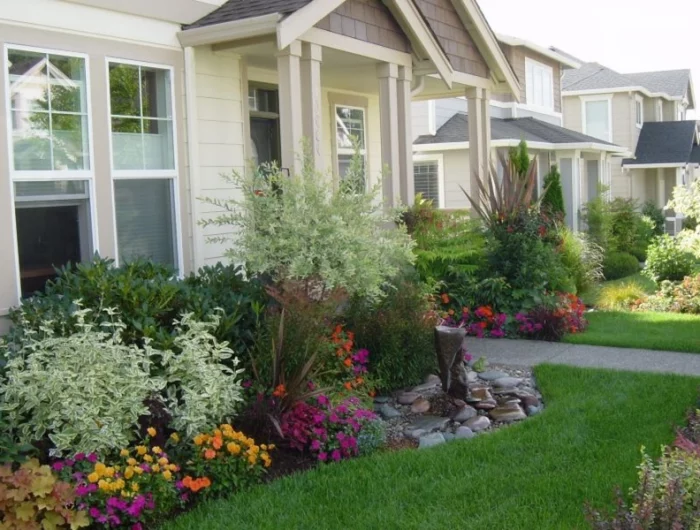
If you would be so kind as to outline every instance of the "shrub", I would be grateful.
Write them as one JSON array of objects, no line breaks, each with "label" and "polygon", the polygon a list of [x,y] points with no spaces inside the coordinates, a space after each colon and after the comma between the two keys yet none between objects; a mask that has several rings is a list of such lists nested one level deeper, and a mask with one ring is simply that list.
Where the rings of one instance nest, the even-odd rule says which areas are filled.
[{"label": "shrub", "polygon": [[613,250],[625,251],[635,246],[638,242],[639,229],[643,219],[637,210],[638,206],[636,201],[632,199],[615,198],[609,205],[611,216],[611,232],[612,240],[610,243]]},{"label": "shrub", "polygon": [[369,365],[370,372],[380,387],[385,390],[392,390],[419,383],[425,375],[433,372],[436,367],[436,357],[434,348],[433,329],[436,320],[430,318],[432,307],[427,289],[421,284],[407,277],[397,281],[396,287],[387,286],[384,298],[378,303],[357,298],[352,299],[346,312],[347,329],[355,331],[355,342],[357,347],[367,349],[371,354]]},{"label": "shrub", "polygon": [[696,178],[689,187],[683,186],[677,186],[674,188],[672,198],[668,205],[668,208],[682,213],[689,218],[700,219],[700,179]]},{"label": "shrub", "polygon": [[304,281],[316,298],[340,289],[348,293],[376,298],[382,295],[381,286],[404,266],[414,260],[412,251],[413,243],[403,226],[388,231],[385,226],[398,220],[386,213],[378,196],[379,187],[366,191],[356,184],[365,180],[360,154],[355,154],[354,169],[341,186],[335,187],[331,181],[315,171],[311,158],[307,153],[301,174],[291,178],[278,169],[250,171],[242,175],[235,172],[226,179],[240,189],[242,199],[203,199],[208,203],[224,210],[222,214],[201,223],[223,228],[237,235],[230,238],[212,238],[220,242],[233,244],[226,254],[233,262],[245,262],[253,274],[269,274],[275,282]]},{"label": "shrub", "polygon": [[638,273],[640,269],[639,262],[635,256],[625,252],[609,252],[605,257],[603,264],[603,273],[607,281],[623,278]]},{"label": "shrub", "polygon": [[321,395],[317,399],[317,406],[301,402],[297,403],[282,419],[282,431],[293,447],[299,450],[311,452],[320,462],[328,462],[351,458],[359,454],[358,437],[361,436],[366,426],[377,421],[377,416],[371,411],[361,408],[359,400],[351,398],[334,407],[326,396]]},{"label": "shrub", "polygon": [[28,341],[18,355],[8,362],[5,385],[0,385],[2,406],[12,430],[22,443],[31,443],[47,436],[59,452],[74,451],[90,452],[94,450],[102,452],[125,446],[133,439],[135,426],[139,417],[149,413],[144,403],[149,396],[162,390],[164,384],[162,379],[150,377],[151,361],[143,351],[132,345],[128,346],[121,342],[121,333],[125,326],[118,321],[99,330],[84,322],[88,309],[75,313],[77,333],[67,337],[55,337],[49,329],[47,338]]},{"label": "shrub", "polygon": [[360,456],[367,456],[382,448],[386,444],[387,434],[387,424],[378,417],[375,420],[367,419],[363,424],[362,428],[357,437],[358,452]]},{"label": "shrub", "polygon": [[683,230],[677,235],[675,239],[679,246],[683,251],[691,253],[695,258],[696,260],[700,262],[700,228],[693,230]]},{"label": "shrub", "polygon": [[215,314],[211,322],[199,322],[194,320],[192,314],[183,316],[177,324],[174,345],[179,354],[169,349],[160,353],[165,378],[167,382],[164,401],[172,418],[172,428],[189,436],[202,429],[233,414],[241,399],[241,381],[236,377],[244,370],[234,370],[228,366],[238,366],[238,359],[233,356],[233,351],[226,345],[218,342],[211,333],[219,326],[219,316]]},{"label": "shrub", "polygon": [[606,251],[611,250],[611,245],[613,225],[613,220],[609,203],[606,198],[607,192],[607,188],[600,186],[596,197],[584,205],[582,212],[582,218],[587,227],[588,233],[593,242],[597,244]]},{"label": "shrub", "polygon": [[583,332],[588,324],[584,318],[585,306],[582,301],[573,295],[561,293],[553,304],[542,305],[525,314],[520,312],[515,316],[515,320],[518,324],[518,332],[525,338],[555,342],[561,341],[566,334]]},{"label": "shrub", "polygon": [[652,231],[654,235],[659,236],[665,234],[665,223],[666,221],[664,211],[660,208],[652,201],[646,201],[642,207],[641,214],[651,220]]},{"label": "shrub", "polygon": [[89,526],[90,522],[85,511],[75,509],[76,496],[72,487],[69,483],[59,480],[48,465],[41,465],[37,459],[30,459],[15,470],[9,463],[0,467],[0,524],[6,529],[51,529],[68,528],[75,529]]},{"label": "shrub", "polygon": [[566,214],[565,209],[565,205],[561,180],[561,176],[556,165],[552,165],[550,172],[546,176],[543,183],[545,191],[541,206],[543,210],[552,214],[564,218]]},{"label": "shrub", "polygon": [[647,264],[645,273],[655,281],[660,282],[665,280],[678,281],[691,274],[696,261],[694,257],[690,252],[683,250],[679,242],[667,234],[657,237],[648,250]]},{"label": "shrub", "polygon": [[629,309],[634,304],[646,299],[646,294],[643,288],[635,282],[629,282],[605,285],[601,288],[597,297],[596,306],[602,309],[611,310],[622,310]]},{"label": "shrub", "polygon": [[644,304],[640,305],[640,310],[645,310],[682,313],[695,314],[700,314],[700,275],[686,277],[682,282],[678,283],[667,281],[662,282],[660,290],[654,295],[649,297]]},{"label": "shrub", "polygon": [[191,473],[198,476],[197,480],[187,475],[183,480],[183,486],[191,488],[193,484],[197,490],[198,479],[205,479],[210,485],[203,490],[203,496],[210,497],[228,495],[259,482],[266,469],[273,463],[269,451],[276,449],[274,445],[260,445],[240,431],[235,431],[230,424],[225,424],[210,432],[201,433],[194,437],[193,459],[190,468]]},{"label": "shrub", "polygon": [[528,150],[527,144],[525,140],[521,140],[517,147],[510,148],[509,153],[509,159],[512,164],[516,174],[521,178],[525,178],[530,167],[531,162]]},{"label": "shrub", "polygon": [[604,251],[600,246],[592,242],[586,234],[573,232],[563,227],[560,231],[562,242],[559,252],[562,263],[575,283],[576,292],[581,292],[603,279],[603,271]]}]

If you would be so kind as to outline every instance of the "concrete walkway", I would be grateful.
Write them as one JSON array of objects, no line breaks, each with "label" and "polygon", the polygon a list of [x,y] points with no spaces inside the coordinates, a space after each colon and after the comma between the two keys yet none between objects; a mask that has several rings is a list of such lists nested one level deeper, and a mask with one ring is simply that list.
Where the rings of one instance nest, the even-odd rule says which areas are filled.
[{"label": "concrete walkway", "polygon": [[574,366],[623,370],[667,373],[700,376],[700,354],[696,354],[594,346],[519,340],[497,339],[479,339],[468,337],[466,341],[468,351],[476,359],[483,355],[490,364],[505,364],[514,366],[529,367],[544,363],[569,365]]}]

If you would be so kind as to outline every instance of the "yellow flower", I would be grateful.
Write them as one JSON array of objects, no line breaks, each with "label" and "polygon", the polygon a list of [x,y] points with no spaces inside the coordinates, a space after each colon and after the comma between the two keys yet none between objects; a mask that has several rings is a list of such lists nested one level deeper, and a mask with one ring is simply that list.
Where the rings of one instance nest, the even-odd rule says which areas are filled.
[{"label": "yellow flower", "polygon": [[141,446],[137,446],[136,448],[138,455],[145,455],[148,451],[148,450],[145,446],[139,445]]},{"label": "yellow flower", "polygon": [[149,427],[147,430],[148,435],[151,437],[155,437],[157,433],[156,429],[152,427]]},{"label": "yellow flower", "polygon": [[131,490],[134,492],[138,492],[139,490],[139,484],[135,482],[131,484]]},{"label": "yellow flower", "polygon": [[152,448],[152,452],[157,455],[162,453],[162,449],[158,446],[156,446]]},{"label": "yellow flower", "polygon": [[115,468],[113,467],[106,467],[104,471],[104,475],[108,477],[113,477],[115,473]]},{"label": "yellow flower", "polygon": [[227,450],[232,454],[236,455],[240,453],[241,449],[241,447],[237,444],[233,442],[231,442],[227,444]]},{"label": "yellow flower", "polygon": [[169,470],[165,470],[162,474],[164,478],[168,481],[171,481],[172,479],[172,474]]},{"label": "yellow flower", "polygon": [[197,446],[201,446],[203,444],[204,440],[204,435],[200,435],[202,434],[195,436],[194,440],[194,444]]},{"label": "yellow flower", "polygon": [[267,449],[267,445],[265,444],[261,444],[260,447],[263,451],[266,451]]},{"label": "yellow flower", "polygon": [[175,432],[174,432],[170,435],[170,439],[175,443],[179,443],[180,439],[179,435]]},{"label": "yellow flower", "polygon": [[214,436],[217,437],[221,438],[223,435],[222,431],[220,429],[216,429],[214,432]]},{"label": "yellow flower", "polygon": [[122,449],[120,452],[120,456],[123,457],[128,457],[129,455],[130,454],[128,449]]},{"label": "yellow flower", "polygon": [[155,464],[151,466],[151,470],[155,473],[159,472],[160,470],[160,466],[157,464]]},{"label": "yellow flower", "polygon": [[158,460],[158,464],[161,464],[159,465],[164,466],[168,464],[169,462],[167,458],[163,457],[162,457]]},{"label": "yellow flower", "polygon": [[129,458],[127,461],[127,464],[130,466],[135,466],[137,465],[137,461],[133,458]]},{"label": "yellow flower", "polygon": [[109,489],[109,485],[104,479],[100,479],[102,480],[99,480],[98,485],[99,489],[103,490],[104,491],[108,489]]},{"label": "yellow flower", "polygon": [[248,462],[252,465],[253,465],[256,463],[257,459],[255,455],[250,455],[248,458]]},{"label": "yellow flower", "polygon": [[134,475],[134,468],[130,466],[125,469],[124,476],[127,480],[132,478]]},{"label": "yellow flower", "polygon": [[151,455],[145,454],[147,455],[143,455],[143,459],[145,462],[149,462],[149,463],[153,461],[153,457]]},{"label": "yellow flower", "polygon": [[96,462],[94,469],[95,473],[96,473],[101,476],[105,474],[106,468],[105,464],[98,462],[97,464]]},{"label": "yellow flower", "polygon": [[98,474],[95,472],[88,474],[88,480],[90,483],[94,483],[98,482],[99,478],[99,474]]},{"label": "yellow flower", "polygon": [[136,475],[141,475],[143,473],[143,469],[140,467],[135,467],[134,469],[134,473],[136,473]]}]

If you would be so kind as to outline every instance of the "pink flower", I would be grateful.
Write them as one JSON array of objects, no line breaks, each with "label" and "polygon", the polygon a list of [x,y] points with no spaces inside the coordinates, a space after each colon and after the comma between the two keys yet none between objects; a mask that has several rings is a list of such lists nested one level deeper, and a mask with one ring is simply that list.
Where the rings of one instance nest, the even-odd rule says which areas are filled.
[{"label": "pink flower", "polygon": [[474,357],[470,354],[466,352],[464,354],[464,361],[467,362],[471,362],[473,358]]},{"label": "pink flower", "polygon": [[242,387],[246,389],[251,388],[253,384],[252,380],[247,380],[242,383]]},{"label": "pink flower", "polygon": [[331,403],[330,402],[327,396],[323,395],[319,395],[317,398],[319,405],[323,406],[327,406]]},{"label": "pink flower", "polygon": [[91,453],[86,457],[88,462],[95,464],[98,460],[98,457],[96,453]]},{"label": "pink flower", "polygon": [[342,454],[341,456],[341,452],[337,449],[336,449],[332,452],[331,456],[333,460],[337,462],[337,461],[341,460]]},{"label": "pink flower", "polygon": [[54,471],[59,472],[64,468],[64,463],[60,461],[53,463],[52,466],[51,466]]},{"label": "pink flower", "polygon": [[321,461],[327,461],[328,455],[326,452],[320,452],[318,455],[318,459]]},{"label": "pink flower", "polygon": [[310,449],[313,451],[319,451],[321,447],[321,444],[319,440],[313,440],[310,446]]},{"label": "pink flower", "polygon": [[74,458],[77,461],[82,461],[86,459],[86,457],[85,453],[81,453],[83,452],[76,454]]}]

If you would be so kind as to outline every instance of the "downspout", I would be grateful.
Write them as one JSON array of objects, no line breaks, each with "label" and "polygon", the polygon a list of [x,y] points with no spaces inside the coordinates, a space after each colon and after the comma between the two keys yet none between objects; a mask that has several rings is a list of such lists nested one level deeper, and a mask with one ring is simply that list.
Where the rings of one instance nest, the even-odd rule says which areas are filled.
[{"label": "downspout", "polygon": [[194,262],[194,272],[204,265],[204,238],[197,220],[198,203],[201,187],[199,175],[199,151],[197,102],[195,53],[193,47],[189,46],[184,48],[185,90],[186,130],[187,136],[188,168],[190,200],[191,226],[191,245]]}]

